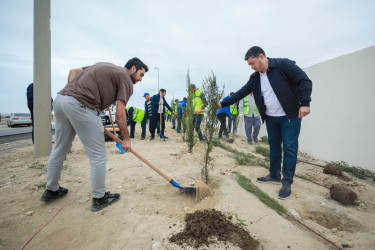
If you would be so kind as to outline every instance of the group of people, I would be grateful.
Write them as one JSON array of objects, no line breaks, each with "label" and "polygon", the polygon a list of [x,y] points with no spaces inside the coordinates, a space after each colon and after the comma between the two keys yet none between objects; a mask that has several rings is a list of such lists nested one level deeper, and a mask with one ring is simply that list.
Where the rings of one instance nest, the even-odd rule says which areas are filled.
[{"label": "group of people", "polygon": [[[106,163],[106,155],[102,124],[100,112],[116,101],[116,122],[123,140],[122,148],[127,151],[131,151],[131,142],[130,138],[134,137],[134,127],[136,123],[142,123],[142,135],[141,139],[145,139],[146,120],[149,124],[150,140],[155,140],[155,129],[161,137],[165,139],[165,123],[164,108],[168,109],[171,113],[177,117],[177,132],[181,132],[181,119],[184,114],[183,110],[186,106],[186,99],[179,101],[174,111],[165,100],[166,90],[161,88],[159,93],[152,96],[147,92],[142,96],[146,99],[144,110],[133,107],[127,107],[128,101],[133,92],[134,85],[142,80],[149,67],[136,57],[126,63],[123,68],[109,63],[99,63],[89,66],[71,70],[68,77],[68,83],[57,95],[54,102],[56,120],[55,127],[55,145],[51,153],[48,164],[46,189],[40,200],[44,202],[49,202],[64,197],[69,191],[59,185],[60,174],[63,166],[63,162],[70,150],[74,137],[78,135],[90,160],[91,176],[91,190],[93,194],[91,210],[98,211],[114,203],[120,199],[120,194],[112,194],[105,189]],[[248,82],[239,90],[224,98],[219,105],[218,119],[225,122],[226,117],[230,117],[229,130],[235,131],[235,122],[241,108],[245,118],[245,126],[254,126],[254,133],[247,134],[248,143],[257,140],[261,120],[266,123],[270,148],[270,175],[256,179],[260,182],[282,184],[279,194],[279,199],[285,199],[290,196],[297,159],[298,141],[302,118],[310,113],[312,83],[303,70],[298,67],[295,62],[288,59],[267,58],[262,48],[255,46],[248,50],[245,56],[245,60],[255,72],[251,76]],[[200,128],[206,106],[206,102],[200,90],[193,84],[194,126],[200,141],[204,140]],[[218,136],[228,135],[226,128],[222,125]],[[281,178],[281,162],[284,153],[282,173],[284,178]],[[130,136],[127,127],[131,124],[131,129]]]},{"label": "group of people", "polygon": [[[252,91],[251,93],[241,100],[229,106],[218,109],[217,113],[217,117],[220,122],[220,125],[218,137],[222,138],[224,133],[227,139],[232,131],[235,136],[236,133],[238,121],[239,116],[244,116],[245,131],[247,139],[247,143],[251,146],[253,141],[258,144],[258,137],[261,125],[260,114],[255,102]],[[231,92],[228,96],[224,97],[222,101],[226,101],[230,97],[234,95],[234,92]],[[228,130],[226,125],[227,123],[227,117],[228,119]]]}]

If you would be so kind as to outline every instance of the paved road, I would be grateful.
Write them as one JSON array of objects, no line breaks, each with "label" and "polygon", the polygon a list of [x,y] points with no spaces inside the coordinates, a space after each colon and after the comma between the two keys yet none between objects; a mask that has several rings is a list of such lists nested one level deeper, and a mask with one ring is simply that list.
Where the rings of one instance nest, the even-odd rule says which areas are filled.
[{"label": "paved road", "polygon": [[14,135],[18,134],[31,133],[32,131],[32,127],[15,127],[17,128],[5,129],[0,130],[0,137],[5,136]]},{"label": "paved road", "polygon": [[[18,127],[16,128],[0,130],[0,144],[2,144],[16,141],[28,139],[31,140],[32,134],[31,135],[32,129],[32,127]],[[54,125],[52,133],[54,134]]]}]

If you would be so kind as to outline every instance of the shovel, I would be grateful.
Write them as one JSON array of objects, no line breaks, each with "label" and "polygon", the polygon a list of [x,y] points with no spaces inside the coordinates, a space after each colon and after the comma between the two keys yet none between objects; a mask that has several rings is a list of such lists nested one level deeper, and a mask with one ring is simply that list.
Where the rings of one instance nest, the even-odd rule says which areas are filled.
[{"label": "shovel", "polygon": [[[150,167],[156,172],[169,182],[171,184],[175,187],[185,192],[191,192],[195,193],[196,192],[196,188],[194,187],[183,187],[174,180],[170,178],[166,175],[160,170],[155,166],[143,157],[137,153],[134,149],[131,149],[130,152],[136,156],[139,159]],[[110,137],[114,140],[119,144],[122,145],[122,141],[113,134],[108,130],[105,128],[104,127],[104,132]]]}]

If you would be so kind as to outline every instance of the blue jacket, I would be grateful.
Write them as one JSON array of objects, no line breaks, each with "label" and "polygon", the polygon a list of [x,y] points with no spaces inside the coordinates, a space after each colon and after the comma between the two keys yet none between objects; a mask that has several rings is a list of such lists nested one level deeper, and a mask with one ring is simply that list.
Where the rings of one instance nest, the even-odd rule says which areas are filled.
[{"label": "blue jacket", "polygon": [[[156,95],[154,95],[151,99],[152,110],[152,114],[157,114],[158,112],[160,97],[160,95],[158,94]],[[166,106],[172,113],[173,110],[172,109],[166,101],[164,97],[163,98],[163,111]]]},{"label": "blue jacket", "polygon": [[[296,65],[294,61],[288,59],[274,58],[269,58],[269,64],[266,72],[272,88],[289,120],[293,119],[297,115],[301,106],[310,106],[312,87],[312,82],[301,68]],[[232,96],[221,103],[224,108],[242,99],[253,91],[255,101],[263,121],[267,118],[265,112],[266,108],[261,91],[260,76],[259,72],[254,72],[250,77],[249,81],[239,90]]]},{"label": "blue jacket", "polygon": [[181,114],[182,114],[183,109],[186,109],[186,102],[182,100],[183,101],[179,101],[178,106],[178,113]]},{"label": "blue jacket", "polygon": [[[230,116],[230,107],[228,106],[226,107],[224,107],[220,109],[218,109],[217,114],[224,113],[228,115],[226,116]],[[223,99],[223,101],[227,100],[230,96],[229,95],[227,96]]]}]

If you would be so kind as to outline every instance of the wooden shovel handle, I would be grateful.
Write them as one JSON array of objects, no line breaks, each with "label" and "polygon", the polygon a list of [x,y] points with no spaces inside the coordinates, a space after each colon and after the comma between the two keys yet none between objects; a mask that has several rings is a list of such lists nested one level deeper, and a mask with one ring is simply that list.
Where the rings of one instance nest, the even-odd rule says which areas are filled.
[{"label": "wooden shovel handle", "polygon": [[[160,175],[170,183],[173,180],[170,178],[166,175],[160,170],[150,162],[135,151],[133,150],[135,149],[131,149],[130,152],[143,162],[153,169],[156,172]],[[104,132],[110,137],[117,142],[122,145],[122,141],[109,131],[105,128],[104,127]]]}]

